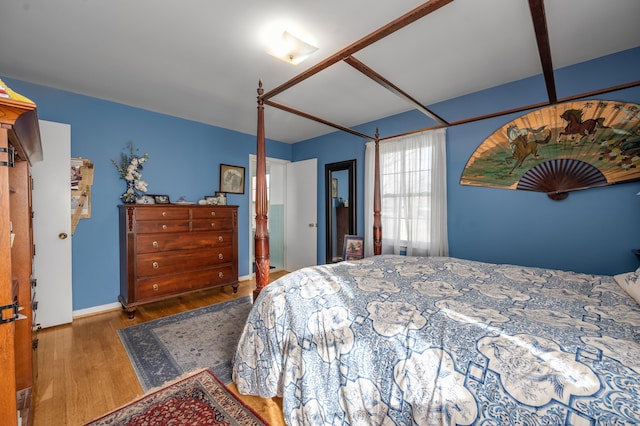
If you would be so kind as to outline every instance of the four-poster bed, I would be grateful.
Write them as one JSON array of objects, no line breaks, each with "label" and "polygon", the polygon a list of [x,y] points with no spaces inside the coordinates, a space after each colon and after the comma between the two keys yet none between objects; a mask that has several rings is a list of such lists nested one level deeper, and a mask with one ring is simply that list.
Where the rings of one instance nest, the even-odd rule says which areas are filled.
[{"label": "four-poster bed", "polygon": [[[260,81],[258,89],[256,204],[255,265],[256,275],[256,288],[254,292],[254,299],[269,282],[269,240],[267,228],[266,163],[264,105],[266,105],[314,121],[367,140],[381,141],[428,130],[453,126],[527,111],[563,102],[567,102],[640,86],[639,80],[561,98],[557,97],[549,40],[544,0],[528,0],[548,100],[492,113],[453,121],[448,121],[421,103],[401,88],[357,59],[353,55],[453,2],[453,0],[432,0],[426,2],[304,71],[286,82],[265,93]],[[374,137],[347,127],[276,102],[272,98],[339,62],[344,62],[385,89],[404,100],[413,108],[431,119],[435,123],[431,126],[381,138],[377,131]],[[382,232],[380,218],[379,163],[376,159],[374,197],[374,227],[373,234],[374,254],[381,253]]]},{"label": "four-poster bed", "polygon": [[[446,257],[427,258],[380,255],[382,246],[379,143],[382,139],[377,131],[372,137],[272,101],[271,97],[341,60],[407,100],[437,123],[432,127],[411,133],[504,115],[541,106],[533,105],[451,123],[432,112],[350,55],[450,2],[446,0],[429,2],[334,55],[266,94],[260,81],[258,92],[256,235],[256,284],[254,304],[237,348],[233,366],[233,379],[241,393],[283,398],[283,413],[287,424],[473,424],[487,422],[502,424],[635,424],[640,418],[640,343],[637,332],[640,326],[640,281],[638,272],[614,277],[573,273],[557,270],[485,263]],[[334,127],[375,143],[374,224],[373,228],[374,258],[303,268],[269,284],[269,239],[267,229],[264,104]],[[529,0],[549,97],[548,104],[557,103],[548,47],[545,41],[544,9],[542,0]],[[635,82],[573,97],[577,98],[639,85]]]}]

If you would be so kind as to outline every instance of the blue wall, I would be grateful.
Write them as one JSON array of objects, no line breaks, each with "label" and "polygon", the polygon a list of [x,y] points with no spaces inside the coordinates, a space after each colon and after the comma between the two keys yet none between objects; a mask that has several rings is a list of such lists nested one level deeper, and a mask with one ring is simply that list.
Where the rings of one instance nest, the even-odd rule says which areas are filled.
[{"label": "blue wall", "polygon": [[[89,158],[94,164],[94,183],[92,189],[91,219],[81,219],[73,236],[72,249],[73,309],[77,310],[116,302],[119,292],[118,221],[117,206],[120,202],[119,196],[126,188],[110,159],[118,159],[127,141],[132,141],[141,153],[149,153],[150,157],[142,172],[143,180],[149,183],[148,193],[169,195],[172,201],[184,195],[188,200],[195,201],[219,190],[219,163],[242,166],[249,171],[249,155],[256,153],[256,137],[250,135],[101,100],[7,78],[2,79],[13,90],[29,98],[37,104],[39,119],[71,124],[71,156]],[[245,181],[245,195],[229,194],[226,202],[239,206],[239,275],[248,276],[249,224],[248,185]],[[291,160],[292,145],[268,140],[267,147],[270,157]]]},{"label": "blue wall", "polygon": [[[214,193],[219,187],[219,163],[248,166],[249,154],[255,154],[255,137],[228,130],[3,77],[9,87],[35,101],[40,119],[71,124],[73,157],[89,157],[95,164],[94,185],[92,189],[92,217],[80,221],[73,239],[73,309],[77,310],[115,302],[119,291],[118,236],[117,206],[124,186],[110,160],[117,157],[127,141],[131,140],[141,152],[149,152],[150,158],[143,171],[143,179],[149,182],[149,193],[169,194],[173,201],[184,194],[191,201]],[[463,258],[557,268],[593,273],[613,274],[633,270],[640,264],[630,250],[640,246],[640,182],[574,192],[564,201],[554,202],[541,193],[463,186],[458,183],[464,166],[477,146],[496,129],[521,113],[448,128],[447,133],[447,166],[449,241],[451,255]],[[324,164],[356,158],[358,234],[364,233],[364,140],[341,131],[292,145],[267,141],[267,156],[294,161],[318,158],[318,263],[325,262]],[[538,76],[432,105],[434,112],[452,121],[544,101],[547,95],[542,77]],[[559,98],[637,80],[640,67],[640,47],[556,71],[555,76]],[[357,130],[371,136],[378,127],[382,137],[430,126],[434,123],[422,114],[413,111],[358,126]],[[248,195],[245,187],[245,195],[228,195],[228,204],[239,204],[239,274],[248,276]],[[596,98],[640,103],[640,87],[603,95]]]},{"label": "blue wall", "polygon": [[[640,247],[640,195],[640,183],[636,182],[574,192],[564,201],[553,201],[541,193],[459,185],[459,181],[464,167],[475,149],[493,132],[506,123],[526,112],[449,127],[447,131],[447,168],[449,237],[450,255],[469,259],[564,269],[590,273],[612,274],[635,270],[640,264],[631,250]],[[364,203],[364,141],[351,135],[338,132],[294,145],[293,160],[318,157],[318,263],[325,262],[324,164],[332,162],[357,158],[358,234],[364,233],[363,207]],[[430,106],[435,113],[452,121],[493,113],[545,101],[547,96],[543,77],[537,76],[478,92]],[[562,98],[638,80],[640,65],[640,47],[555,71],[558,98]],[[362,133],[373,135],[377,127],[382,137],[431,126],[435,123],[420,113],[412,111],[355,127]],[[640,103],[640,86],[591,98]]]}]

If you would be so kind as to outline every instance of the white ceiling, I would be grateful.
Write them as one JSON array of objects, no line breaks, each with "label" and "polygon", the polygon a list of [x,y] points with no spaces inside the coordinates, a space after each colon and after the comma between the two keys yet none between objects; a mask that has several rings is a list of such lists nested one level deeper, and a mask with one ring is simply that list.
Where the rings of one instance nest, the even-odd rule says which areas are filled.
[{"label": "white ceiling", "polygon": [[[256,135],[256,88],[261,79],[267,92],[425,2],[421,0],[374,1],[368,0],[242,0],[232,1],[210,0],[5,0],[0,3],[0,76],[14,78]],[[457,0],[353,55],[427,107],[440,101],[543,73],[527,0]],[[640,0],[544,0],[554,70],[640,45]],[[381,87],[342,61],[271,99],[275,101],[348,127],[412,109],[411,105]],[[309,59],[296,67],[265,54],[264,33],[269,25],[281,25],[320,47]],[[292,144],[336,129],[266,106],[266,137]]]}]

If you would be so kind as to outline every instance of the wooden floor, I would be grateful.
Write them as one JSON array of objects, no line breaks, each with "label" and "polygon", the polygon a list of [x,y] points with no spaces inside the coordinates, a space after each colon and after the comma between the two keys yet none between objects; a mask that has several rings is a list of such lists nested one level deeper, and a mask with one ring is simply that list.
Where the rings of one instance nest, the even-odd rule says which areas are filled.
[{"label": "wooden floor", "polygon": [[[123,405],[144,394],[116,330],[165,316],[240,297],[251,295],[256,281],[245,281],[240,283],[238,293],[234,295],[230,286],[192,294],[144,306],[138,308],[135,318],[130,320],[124,311],[116,310],[91,316],[74,319],[72,324],[42,330],[38,332],[39,345],[36,353],[37,373],[34,383],[32,411],[35,426],[74,426],[83,424]],[[280,398],[267,399],[239,395],[240,399],[256,411],[271,425],[284,425]],[[276,279],[286,273],[271,272],[271,279]],[[232,384],[228,388],[237,394],[236,386]]]}]

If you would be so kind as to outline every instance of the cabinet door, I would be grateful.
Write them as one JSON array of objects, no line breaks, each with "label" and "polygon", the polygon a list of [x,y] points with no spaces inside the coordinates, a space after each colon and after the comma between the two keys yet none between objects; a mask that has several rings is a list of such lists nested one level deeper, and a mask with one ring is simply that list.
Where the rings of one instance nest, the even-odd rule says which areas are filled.
[{"label": "cabinet door", "polygon": [[[15,360],[14,345],[15,327],[14,323],[0,324],[0,363],[2,370],[0,377],[0,419],[5,419],[9,425],[15,424],[17,410],[16,395]],[[8,171],[8,167],[0,167],[0,236],[0,255],[4,259],[0,264],[0,305],[10,304],[14,298],[14,290],[11,271],[11,262],[4,261],[11,258],[10,238],[7,234],[10,228],[10,221],[9,208],[10,202],[9,195],[10,189]],[[7,129],[0,128],[0,148],[6,148],[8,144]],[[0,161],[7,161],[7,152],[0,152]],[[8,311],[1,314],[8,315]]]}]

